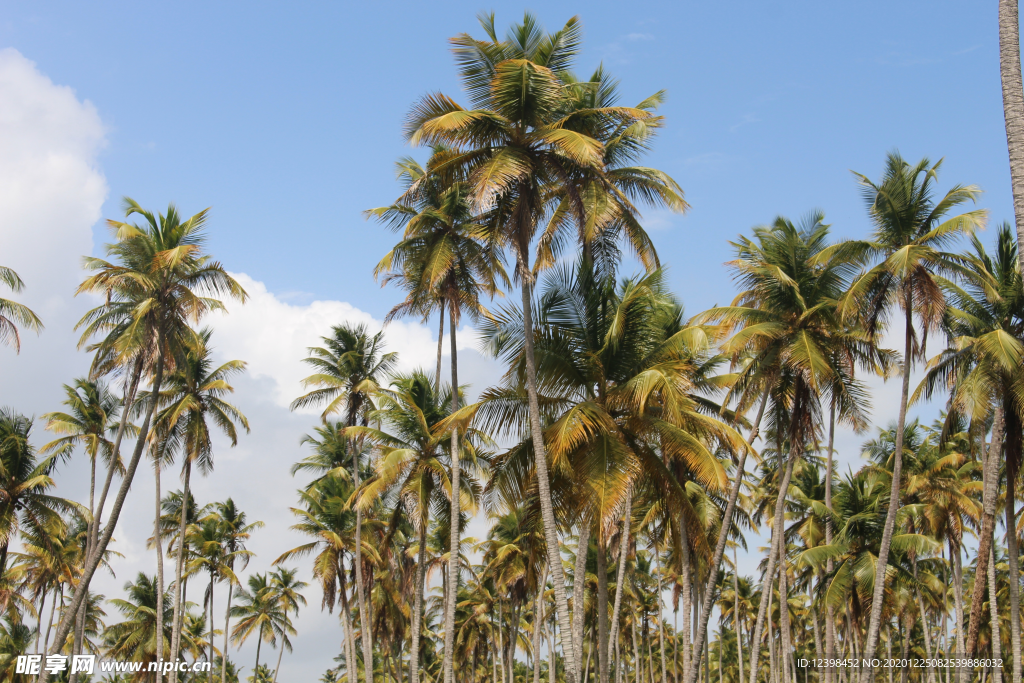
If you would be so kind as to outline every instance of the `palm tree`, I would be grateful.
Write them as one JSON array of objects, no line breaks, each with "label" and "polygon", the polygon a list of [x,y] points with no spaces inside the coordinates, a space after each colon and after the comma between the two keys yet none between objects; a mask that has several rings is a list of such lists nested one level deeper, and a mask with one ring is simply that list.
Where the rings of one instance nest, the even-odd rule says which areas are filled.
[{"label": "palm tree", "polygon": [[[393,352],[385,353],[382,331],[370,336],[365,325],[355,326],[345,324],[332,327],[332,336],[321,338],[326,346],[309,348],[310,357],[303,360],[317,371],[303,380],[304,386],[312,390],[292,402],[291,409],[327,404],[322,414],[323,420],[333,413],[344,412],[347,427],[366,426],[368,412],[374,408],[372,397],[382,383],[383,377],[391,372],[397,361],[397,354]],[[355,530],[355,555],[354,560],[361,628],[361,638],[365,662],[370,662],[364,671],[367,683],[372,682],[372,640],[370,606],[367,598],[362,566],[362,513],[357,507]],[[353,480],[356,487],[360,485],[359,447],[352,448],[352,464]]]},{"label": "palm tree", "polygon": [[[204,619],[208,619],[209,626],[207,644],[208,650],[207,661],[213,662],[214,622],[213,611],[215,582],[219,580],[225,580],[230,584],[237,583],[236,579],[228,563],[235,558],[227,556],[223,535],[223,527],[216,515],[208,515],[198,523],[189,526],[188,531],[190,537],[189,543],[193,548],[192,557],[186,562],[185,576],[190,577],[202,571],[209,575],[209,580],[204,597]],[[212,667],[208,678],[212,682]]]},{"label": "palm tree", "polygon": [[117,660],[147,663],[156,660],[156,641],[161,638],[168,643],[171,637],[169,627],[171,602],[166,595],[164,599],[164,628],[161,634],[156,628],[156,586],[155,579],[140,572],[135,581],[126,583],[124,589],[128,595],[127,599],[113,599],[109,601],[123,616],[123,620],[106,628],[103,635],[104,643],[107,656]]},{"label": "palm tree", "polygon": [[[863,314],[868,335],[874,337],[883,330],[894,307],[903,311],[904,340],[901,399],[897,423],[892,482],[885,528],[879,550],[870,620],[863,651],[873,657],[878,643],[882,613],[886,565],[898,507],[902,464],[902,439],[908,401],[910,374],[914,360],[924,354],[924,344],[917,336],[914,323],[915,314],[924,334],[937,328],[942,320],[946,304],[936,274],[958,272],[955,256],[942,251],[943,246],[983,225],[988,213],[983,210],[970,211],[947,219],[948,214],[959,205],[976,199],[980,191],[977,187],[956,185],[937,201],[933,190],[942,160],[933,165],[925,158],[912,167],[894,151],[887,156],[882,180],[876,184],[864,175],[856,174],[863,191],[874,230],[870,239],[842,243],[825,252],[820,258],[841,254],[853,259],[880,262],[859,276],[839,303],[840,313],[848,319]],[[866,683],[869,674],[865,669],[860,678]]]},{"label": "palm tree", "polygon": [[238,583],[235,573],[236,561],[241,563],[239,570],[245,569],[252,554],[245,546],[253,531],[264,527],[262,520],[249,523],[245,512],[237,508],[232,498],[228,497],[225,501],[214,504],[217,521],[220,527],[220,534],[228,570],[228,593],[225,611],[224,645],[221,658],[220,679],[221,683],[228,680],[228,664],[227,653],[233,590]]},{"label": "palm tree", "polygon": [[232,615],[240,618],[232,632],[232,641],[240,647],[252,634],[257,636],[257,647],[254,671],[259,669],[260,648],[264,641],[275,647],[278,637],[284,637],[295,632],[288,620],[286,611],[277,597],[265,574],[254,574],[247,579],[248,590],[240,588],[236,596],[237,602],[232,608]]},{"label": "palm tree", "polygon": [[[19,324],[37,333],[43,328],[42,322],[30,309],[23,305],[7,299],[0,298],[0,343],[14,347],[17,353],[20,353],[20,339],[17,326]],[[24,284],[15,271],[7,267],[0,266],[0,281],[16,293],[22,292]]]},{"label": "palm tree", "polygon": [[[1022,86],[1018,8],[1018,4],[1010,0],[1000,0],[998,14],[1000,58],[1000,68],[1005,126],[1010,163],[1011,179],[1018,244],[1024,244],[1024,92]],[[1020,665],[1015,658],[1013,683],[1020,683]],[[1017,256],[1024,271],[1024,251]]]},{"label": "palm tree", "polygon": [[[442,312],[447,305],[450,325],[452,387],[458,387],[457,327],[464,313],[474,320],[486,314],[480,301],[481,294],[496,295],[499,283],[508,283],[498,252],[484,241],[483,227],[474,220],[469,201],[470,186],[464,182],[449,182],[435,170],[451,161],[454,150],[437,146],[427,166],[435,172],[428,175],[411,160],[398,162],[410,181],[405,194],[396,204],[366,212],[387,221],[392,229],[406,228],[403,238],[375,268],[375,277],[385,273],[384,282],[397,281],[408,291],[407,299],[389,312],[388,319],[414,311],[426,313],[436,305]],[[451,680],[455,612],[457,591],[453,588],[448,591],[444,617],[445,639],[444,680]],[[457,429],[449,433],[452,489],[459,492],[460,464]],[[458,556],[460,524],[452,523],[449,559],[454,562]],[[460,519],[458,495],[451,495],[451,520]],[[457,565],[448,566],[448,581],[450,588],[458,585]],[[458,390],[450,393],[453,414],[458,410]],[[419,675],[417,671],[413,676],[413,683],[418,683]],[[439,366],[435,384],[441,382]]]},{"label": "palm tree", "polygon": [[[162,392],[140,396],[137,406],[146,406],[154,400],[161,407],[155,419],[154,430],[161,452],[168,455],[180,450],[183,457],[182,477],[184,483],[183,496],[188,499],[192,466],[196,463],[201,473],[206,474],[213,470],[213,449],[209,419],[227,436],[232,447],[237,444],[236,423],[249,432],[248,419],[234,406],[221,398],[235,389],[228,383],[231,376],[244,371],[246,363],[234,359],[215,368],[212,361],[211,330],[207,328],[198,332],[197,346],[175,358],[176,369],[167,378],[166,386]],[[176,659],[179,645],[182,593],[182,576],[185,558],[186,509],[183,505],[179,522],[176,564],[174,618],[171,659]]]},{"label": "palm tree", "polygon": [[[96,272],[79,286],[78,293],[97,293],[108,296],[105,303],[86,314],[78,326],[84,328],[82,342],[104,332],[97,359],[104,368],[133,366],[131,384],[136,385],[144,366],[152,367],[152,394],[159,397],[166,363],[173,363],[180,349],[198,349],[198,338],[188,322],[197,323],[209,311],[223,308],[223,304],[211,295],[226,294],[243,302],[247,295],[241,287],[219,264],[203,253],[206,209],[183,222],[174,206],[169,206],[166,215],[149,213],[132,200],[125,198],[126,218],[140,214],[145,220],[142,225],[108,220],[117,240],[106,249],[115,262],[89,257],[85,267]],[[68,614],[77,613],[101,558],[109,543],[149,435],[150,425],[159,406],[153,400],[140,428],[134,451],[114,501],[108,521],[93,547]],[[66,615],[58,627],[57,640],[62,641],[72,625]],[[105,496],[102,492],[95,519],[102,515]],[[112,450],[118,454],[121,430]],[[41,683],[48,682],[49,672],[43,671]],[[105,492],[113,475],[112,467],[104,487]],[[99,523],[94,523],[92,535],[97,536]]]},{"label": "palm tree", "polygon": [[[307,583],[297,579],[298,569],[279,568],[270,574],[270,584],[271,590],[283,609],[286,622],[291,623],[288,614],[293,612],[297,615],[301,605],[306,605],[306,599],[298,591],[308,587]],[[291,652],[291,645],[286,634],[282,634],[282,644],[277,665],[274,671],[273,683],[276,683],[285,647]]]}]

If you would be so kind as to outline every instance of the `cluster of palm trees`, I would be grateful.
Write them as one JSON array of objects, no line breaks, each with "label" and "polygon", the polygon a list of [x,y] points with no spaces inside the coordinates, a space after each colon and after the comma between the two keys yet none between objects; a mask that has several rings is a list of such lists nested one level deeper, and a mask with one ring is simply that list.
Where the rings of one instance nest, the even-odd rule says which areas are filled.
[{"label": "cluster of palm trees", "polygon": [[[11,656],[34,649],[125,658],[218,661],[207,680],[237,680],[227,643],[258,639],[252,682],[276,681],[305,585],[285,562],[304,561],[322,594],[322,608],[340,617],[340,653],[323,682],[514,683],[706,682],[851,683],[887,675],[888,680],[1021,682],[1019,522],[1015,500],[1024,436],[1024,260],[1009,224],[999,226],[989,247],[976,234],[988,221],[973,185],[938,190],[940,162],[909,163],[892,152],[878,181],[857,173],[872,228],[867,239],[835,239],[820,211],[795,222],[782,216],[736,239],[730,269],[740,290],[731,303],[688,316],[668,285],[639,207],[685,212],[684,192],[668,174],[640,164],[662,124],[660,91],[634,106],[620,106],[617,82],[602,68],[583,80],[571,71],[582,40],[578,19],[549,34],[529,14],[499,37],[492,15],[481,16],[482,40],[463,33],[451,41],[469,106],[436,92],[415,103],[405,125],[409,143],[430,147],[425,165],[406,157],[396,164],[401,193],[391,204],[365,212],[401,236],[373,273],[405,295],[387,317],[439,318],[436,368],[405,371],[381,332],[341,322],[303,359],[312,371],[291,408],[321,410],[321,422],[301,442],[313,451],[291,470],[302,477],[293,529],[304,542],[274,559],[275,571],[238,578],[250,556],[244,542],[256,527],[230,500],[199,508],[189,491],[193,465],[205,476],[213,470],[212,427],[234,444],[248,419],[225,399],[242,361],[214,367],[203,315],[246,293],[203,249],[204,212],[183,221],[174,209],[155,216],[129,200],[126,213],[143,223],[111,222],[115,240],[79,289],[106,299],[82,320],[82,345],[95,355],[89,377],[67,387],[66,411],[43,416],[58,438],[36,453],[29,441],[31,421],[12,412],[0,413],[0,607],[0,680],[20,681]],[[124,620],[105,627],[102,599],[87,588],[97,569],[115,564],[111,536],[141,459],[147,453],[156,477],[155,576],[141,574],[112,605]],[[497,386],[470,388],[459,381],[457,332],[467,319],[505,372]],[[81,445],[92,467],[88,506],[54,496],[52,473]],[[871,436],[872,378],[900,382],[891,422]],[[836,427],[864,434],[864,467],[842,475],[836,461]],[[915,401],[944,401],[939,419],[927,426],[907,416]],[[219,583],[229,592],[219,651],[212,598]],[[183,489],[161,498],[160,472],[180,463]],[[753,576],[741,575],[739,547],[763,557]],[[200,612],[187,599],[187,585],[197,576],[206,587]],[[918,666],[848,666],[877,658],[920,661]],[[279,650],[276,670],[259,661],[263,642]],[[441,377],[446,317],[451,377]],[[466,535],[474,519],[489,523],[485,539]],[[642,272],[621,275],[624,248]],[[750,532],[762,530],[769,543],[748,549]],[[164,553],[174,559],[174,577],[163,577]],[[17,323],[32,329],[39,321],[22,310]],[[124,437],[135,443],[126,462],[119,455]],[[519,302],[499,301],[518,286]],[[18,310],[0,299],[0,315]]]}]

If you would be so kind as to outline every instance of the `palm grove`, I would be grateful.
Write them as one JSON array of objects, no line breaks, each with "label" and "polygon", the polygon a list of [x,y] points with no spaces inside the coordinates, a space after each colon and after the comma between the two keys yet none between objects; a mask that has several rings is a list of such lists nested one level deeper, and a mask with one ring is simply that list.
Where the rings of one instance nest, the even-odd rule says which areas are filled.
[{"label": "palm grove", "polygon": [[[126,199],[126,220],[112,222],[106,258],[86,258],[89,275],[78,290],[101,302],[80,321],[81,347],[93,355],[89,375],[66,385],[64,406],[40,418],[51,437],[37,449],[31,420],[8,408],[0,416],[0,681],[27,681],[15,659],[26,652],[91,653],[119,660],[211,662],[209,672],[140,672],[134,678],[237,681],[243,668],[231,648],[256,642],[248,681],[275,681],[297,634],[292,619],[306,604],[300,569],[319,585],[322,609],[339,615],[340,653],[322,681],[623,683],[846,681],[875,675],[906,680],[1021,680],[1019,523],[1015,499],[1024,431],[1024,298],[1016,236],[1008,224],[978,236],[987,219],[974,185],[939,186],[940,161],[911,163],[890,152],[878,178],[857,174],[872,232],[863,240],[836,239],[820,211],[795,222],[782,216],[735,239],[729,268],[740,290],[732,302],[688,317],[666,283],[658,253],[642,225],[641,208],[687,211],[682,189],[664,172],[640,165],[662,125],[660,91],[631,107],[620,104],[617,82],[601,67],[585,80],[571,71],[582,33],[576,18],[549,34],[529,14],[500,37],[491,15],[482,18],[483,39],[464,34],[450,41],[469,105],[437,92],[413,104],[405,137],[430,153],[426,161],[398,160],[399,197],[365,216],[400,235],[373,273],[405,296],[387,318],[438,319],[437,367],[403,372],[383,333],[340,323],[303,359],[311,372],[292,408],[323,411],[291,472],[307,482],[297,492],[294,531],[303,542],[243,577],[252,556],[245,544],[262,525],[228,499],[200,503],[190,492],[192,475],[215,476],[214,434],[234,444],[249,421],[228,399],[244,361],[215,364],[204,316],[247,294],[205,250],[206,211],[186,219],[172,207],[158,215]],[[118,566],[114,531],[132,482],[144,462],[156,480],[151,538],[156,571],[131,578],[112,600],[88,590],[94,574]],[[458,376],[457,329],[468,320],[507,372],[473,401]],[[876,375],[900,387],[896,420],[871,432],[868,379]],[[59,497],[53,476],[70,458],[88,458],[91,479],[86,503]],[[0,336],[17,350],[22,329],[40,331],[42,323],[26,306],[0,299]],[[863,432],[865,466],[841,475],[834,460],[837,425]],[[919,668],[857,669],[824,666],[812,660],[867,657],[939,659]],[[945,402],[934,424],[908,419],[908,407],[925,398]],[[755,577],[738,572],[738,548],[762,553]],[[464,535],[473,516],[490,521],[486,539]],[[163,495],[162,471],[180,472],[181,488]],[[769,546],[747,549],[747,537],[762,528]],[[942,660],[968,657],[991,661],[963,669]],[[22,280],[6,267],[0,279],[17,292]],[[624,252],[638,264],[638,274],[620,273]],[[451,376],[441,368],[446,325]],[[215,593],[228,607],[214,614]]]}]

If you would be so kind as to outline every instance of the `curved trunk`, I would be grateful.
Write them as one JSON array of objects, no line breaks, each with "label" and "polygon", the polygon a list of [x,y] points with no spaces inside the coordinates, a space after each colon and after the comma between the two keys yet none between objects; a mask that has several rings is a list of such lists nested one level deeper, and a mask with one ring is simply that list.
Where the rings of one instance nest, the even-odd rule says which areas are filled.
[{"label": "curved trunk", "polygon": [[[455,618],[459,577],[460,519],[460,456],[457,430],[453,428],[451,435],[450,449],[451,465],[451,514],[448,571],[448,589],[446,595],[444,626],[445,631],[444,660],[443,670],[445,683],[454,683],[453,665]],[[451,399],[453,415],[458,409],[458,389],[456,331],[456,314],[454,306],[449,306],[451,358],[452,394]]]},{"label": "curved trunk", "polygon": [[[582,655],[583,647],[585,604],[585,575],[592,521],[588,511],[580,523],[576,554],[576,559],[574,571],[573,598],[573,609],[572,613],[573,625],[573,636],[574,650]],[[591,653],[594,648],[590,648]]]},{"label": "curved trunk", "polygon": [[[904,303],[905,317],[905,347],[903,361],[901,394],[893,455],[893,467],[892,478],[885,522],[877,560],[873,588],[869,625],[863,649],[863,656],[872,658],[877,648],[884,599],[885,577],[892,537],[894,532],[895,518],[899,505],[902,465],[903,446],[913,349],[913,306],[908,295]],[[869,666],[861,671],[860,677],[861,683],[870,683],[874,673]]]},{"label": "curved trunk", "polygon": [[420,683],[420,637],[421,629],[424,585],[427,520],[422,518],[418,535],[418,553],[413,616],[411,627],[410,674],[412,683]]},{"label": "curved trunk", "polygon": [[277,682],[278,675],[283,657],[285,646],[282,638],[281,646],[279,652],[279,656],[275,670],[274,669],[273,683]]},{"label": "curved trunk", "polygon": [[540,653],[543,625],[543,599],[544,587],[546,583],[546,569],[538,586],[535,602],[533,645],[533,683],[540,683],[540,676],[541,672],[540,661]]},{"label": "curved trunk", "polygon": [[[616,592],[613,607],[611,627],[607,636],[599,636],[599,647],[605,637],[607,637],[607,643],[606,658],[611,651],[618,638],[618,630],[625,579],[625,570],[628,554],[630,539],[632,508],[632,491],[630,488],[627,493],[623,522],[623,529],[620,540],[616,585]],[[602,553],[599,543],[598,553]],[[607,604],[604,611],[607,613]]]},{"label": "curved trunk", "polygon": [[[156,410],[156,402],[154,401],[144,420],[137,439],[132,459],[129,463],[114,503],[109,520],[82,572],[79,585],[81,590],[77,591],[67,612],[57,629],[56,642],[64,642],[71,628],[73,616],[80,607],[88,591],[90,582],[111,539],[126,497],[132,482],[143,451],[151,422]],[[161,353],[157,358],[153,387],[153,394],[158,396],[163,376],[163,358]],[[49,680],[50,673],[43,669],[40,680],[45,683]],[[158,347],[162,346],[162,337]]]},{"label": "curved trunk", "polygon": [[524,253],[518,254],[522,276],[522,292],[526,374],[531,437],[533,445],[539,498],[553,588],[555,605],[561,634],[566,673],[567,683],[579,683],[578,670],[569,614],[564,575],[562,568],[557,527],[553,509],[547,458],[540,415],[534,348],[531,291],[531,272]]},{"label": "curved trunk", "polygon": [[[749,450],[744,448],[739,457],[735,476],[729,493],[729,497],[723,517],[713,557],[709,569],[706,594],[712,595],[717,582],[724,553],[739,493],[744,478],[745,462]],[[701,610],[700,621],[696,626],[696,642],[694,652],[699,663],[700,653],[707,636],[707,630],[714,601],[709,599]],[[760,404],[748,442],[752,442],[757,436],[760,424],[770,392],[766,390]],[[696,683],[699,667],[694,667],[694,671],[688,672],[686,683]],[[686,671],[685,656],[684,657],[684,671]],[[684,630],[686,625],[684,618]]]},{"label": "curved trunk", "polygon": [[[161,661],[164,655],[163,642],[164,625],[163,621],[164,613],[164,564],[160,531],[161,505],[161,464],[159,454],[154,459],[155,485],[155,503],[154,540],[157,560],[156,567],[157,584],[156,599],[157,608],[155,613],[157,638],[156,647],[156,655],[157,661]],[[155,683],[160,683],[164,674],[159,668],[156,672]]]},{"label": "curved trunk", "polygon": [[[999,0],[998,11],[1000,66],[1005,128],[1010,165],[1011,183],[1018,243],[1024,246],[1024,92],[1022,88],[1022,80],[1019,35],[1018,0]],[[1018,252],[1022,271],[1024,271],[1024,249]],[[1015,673],[1015,680],[1019,680],[1019,673]],[[1019,671],[1019,666],[1015,664],[1015,672]]]},{"label": "curved trunk", "polygon": [[[983,463],[983,513],[979,541],[976,577],[973,587],[966,649],[968,658],[974,657],[983,614],[983,606],[987,575],[995,525],[996,501],[998,492],[999,464],[1003,445],[1004,413],[1001,402],[996,408],[989,447]],[[965,678],[967,674],[966,668],[960,675]]]},{"label": "curved trunk", "polygon": [[44,590],[41,597],[38,613],[38,623],[36,637],[36,652],[39,653],[43,652],[40,648],[40,641],[43,630],[43,626],[42,621],[44,617],[45,609],[45,604],[48,591]]},{"label": "curved trunk", "polygon": [[256,661],[253,675],[254,679],[254,683],[258,683],[258,670],[259,666],[260,650],[262,642],[262,634],[258,634],[257,645],[256,657]]},{"label": "curved trunk", "polygon": [[[173,613],[171,652],[171,661],[177,661],[180,650],[180,643],[183,615],[184,590],[183,581],[184,560],[187,542],[186,533],[186,528],[192,459],[186,456],[184,467],[184,482],[180,513],[176,557],[174,606]],[[169,680],[177,680],[177,672],[172,672]]]}]

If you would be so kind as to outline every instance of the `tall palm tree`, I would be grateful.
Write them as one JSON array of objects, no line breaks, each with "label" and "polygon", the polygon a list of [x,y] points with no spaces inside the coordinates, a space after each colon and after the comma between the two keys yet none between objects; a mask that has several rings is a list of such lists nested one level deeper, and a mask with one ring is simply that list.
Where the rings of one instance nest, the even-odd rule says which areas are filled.
[{"label": "tall palm tree", "polygon": [[[999,0],[998,13],[1000,60],[1000,69],[1005,128],[1010,162],[1011,184],[1018,244],[1024,244],[1024,95],[1021,70],[1019,11],[1018,4],[1012,0]],[[1019,683],[1021,674],[1019,665],[1015,659],[1013,683]],[[1018,256],[1022,271],[1024,269],[1024,250]]]},{"label": "tall palm tree", "polygon": [[118,660],[147,663],[156,660],[156,640],[161,637],[167,644],[172,636],[169,629],[171,601],[166,595],[163,602],[165,613],[163,621],[164,627],[162,634],[156,630],[156,588],[155,579],[140,572],[135,581],[126,583],[124,589],[127,594],[127,599],[113,599],[109,601],[123,616],[123,620],[106,628],[103,635],[104,643],[107,656]]},{"label": "tall palm tree", "polygon": [[[545,34],[532,15],[526,14],[521,24],[511,26],[505,40],[498,40],[493,14],[480,18],[488,39],[480,41],[464,34],[454,39],[456,59],[473,107],[467,110],[442,93],[428,95],[412,108],[406,128],[412,144],[451,145],[457,150],[440,171],[454,177],[468,179],[470,206],[483,213],[493,240],[511,249],[516,261],[515,278],[520,281],[526,330],[527,383],[539,494],[559,621],[564,634],[572,633],[564,577],[558,553],[558,541],[537,389],[536,366],[533,350],[532,287],[535,276],[529,251],[542,217],[557,204],[560,191],[569,197],[579,226],[586,224],[586,209],[579,190],[584,178],[600,177],[604,162],[602,142],[573,129],[572,117],[583,118],[581,112],[570,112],[561,76],[566,73],[581,43],[581,26],[575,17],[554,34]],[[615,108],[588,110],[588,114],[620,121],[650,118],[649,112]],[[569,683],[578,682],[576,645],[570,642],[565,651]]]},{"label": "tall palm tree", "polygon": [[233,499],[229,497],[225,501],[214,504],[217,521],[220,527],[220,533],[228,569],[228,593],[225,611],[224,643],[221,657],[220,676],[221,683],[228,681],[227,662],[228,640],[234,586],[239,585],[235,572],[236,562],[240,562],[239,571],[246,567],[253,553],[245,548],[253,531],[263,528],[264,523],[260,521],[249,522],[246,513],[236,506]]},{"label": "tall palm tree", "polygon": [[[283,609],[286,621],[290,621],[288,613],[298,614],[301,605],[306,605],[306,599],[299,591],[307,587],[307,583],[297,579],[298,570],[279,567],[270,574],[270,584],[271,590]],[[285,647],[291,652],[291,646],[286,634],[283,634],[277,665],[274,672],[273,683],[276,683]]]},{"label": "tall palm tree", "polygon": [[[342,324],[333,327],[331,337],[322,337],[325,347],[309,347],[310,356],[302,361],[313,367],[316,372],[303,380],[303,386],[312,390],[292,402],[291,409],[327,404],[322,414],[323,419],[334,413],[343,413],[347,427],[368,426],[367,416],[374,407],[372,397],[397,363],[396,352],[384,352],[383,332],[370,335],[365,325]],[[364,671],[367,683],[373,680],[371,619],[362,568],[362,513],[357,507],[355,529],[355,555],[354,559],[364,661],[368,663]],[[358,487],[361,481],[359,457],[361,449],[357,446],[352,449],[352,471],[354,484]]]},{"label": "tall palm tree", "polygon": [[[932,164],[926,158],[912,166],[895,151],[887,155],[882,180],[877,183],[857,173],[874,229],[870,239],[840,243],[822,257],[844,254],[851,259],[879,262],[858,277],[840,302],[840,313],[847,318],[863,315],[868,335],[877,336],[884,328],[895,308],[903,312],[904,336],[902,386],[894,452],[893,474],[886,523],[879,550],[869,626],[864,643],[864,652],[873,657],[879,641],[887,560],[898,507],[902,464],[902,440],[908,402],[910,374],[915,359],[923,357],[926,334],[940,326],[945,308],[945,299],[936,276],[958,271],[955,257],[942,250],[944,246],[984,225],[988,212],[976,209],[948,218],[954,209],[968,201],[974,201],[980,192],[977,187],[956,185],[939,198],[935,196],[935,186],[942,161]],[[915,314],[925,336],[919,338],[915,329]],[[865,669],[860,680],[867,683],[869,674]]]},{"label": "tall palm tree", "polygon": [[[508,282],[498,252],[485,239],[485,231],[473,215],[469,200],[471,186],[465,182],[453,182],[436,172],[428,174],[408,159],[399,163],[410,180],[404,196],[394,205],[367,212],[386,221],[392,229],[406,228],[403,238],[375,268],[375,277],[385,273],[384,282],[397,281],[408,293],[405,301],[391,310],[389,318],[415,311],[424,313],[435,306],[442,311],[447,307],[450,325],[451,365],[451,387],[458,387],[457,327],[464,313],[473,320],[486,314],[480,300],[482,294],[493,296],[499,292],[499,284]],[[454,627],[457,591],[449,589],[445,609],[445,681],[451,680]],[[452,490],[460,491],[460,462],[457,429],[449,433]],[[436,147],[427,166],[432,170],[449,162],[456,151],[445,147]],[[452,563],[458,559],[460,524],[452,523],[449,558]],[[449,587],[458,586],[457,564],[450,564],[448,571]],[[450,519],[459,520],[459,496],[452,495]],[[452,413],[458,410],[458,392],[451,391]],[[413,683],[418,683],[418,672],[413,674]],[[440,383],[440,367],[434,383]]]},{"label": "tall palm tree", "polygon": [[[28,307],[10,300],[0,298],[0,344],[14,346],[16,352],[20,354],[20,339],[17,324],[38,333],[43,327],[42,321]],[[7,267],[0,266],[0,282],[10,288],[14,293],[20,293],[25,285],[15,271]]]},{"label": "tall palm tree", "polygon": [[257,639],[257,647],[254,671],[258,670],[261,644],[265,642],[275,647],[278,637],[284,637],[295,632],[288,620],[286,611],[275,594],[266,574],[253,574],[247,580],[248,590],[240,588],[237,595],[237,603],[232,608],[232,612],[239,620],[232,632],[232,641],[240,647],[251,636],[255,635]]},{"label": "tall palm tree", "polygon": [[[249,432],[248,420],[240,410],[222,398],[235,390],[228,382],[232,375],[244,371],[246,363],[234,359],[214,368],[210,343],[212,331],[207,328],[198,332],[197,345],[175,359],[176,368],[168,377],[163,392],[141,396],[138,405],[145,406],[154,401],[161,407],[155,418],[154,430],[162,452],[168,455],[180,450],[182,457],[183,498],[188,498],[193,463],[204,475],[212,471],[214,465],[210,421],[227,436],[232,447],[237,444],[236,423]],[[185,562],[186,506],[182,506],[179,524],[176,564],[174,620],[170,657],[176,659],[179,645],[182,609],[182,576]]]},{"label": "tall palm tree", "polygon": [[[197,323],[207,312],[223,308],[223,304],[213,296],[224,294],[243,302],[247,296],[244,290],[219,264],[203,253],[206,210],[183,221],[172,204],[165,215],[148,212],[131,199],[125,199],[126,219],[138,214],[145,220],[141,225],[118,221],[107,221],[117,240],[106,248],[114,262],[92,257],[86,259],[86,267],[96,272],[79,286],[78,293],[98,293],[107,297],[105,303],[86,314],[77,327],[83,328],[83,342],[99,334],[105,335],[99,349],[101,357],[109,360],[108,367],[133,365],[131,385],[135,383],[146,365],[152,368],[152,394],[159,396],[166,364],[173,364],[180,349],[197,349],[199,339],[188,323]],[[98,534],[98,524],[94,524],[92,535],[98,536],[84,569],[80,587],[57,631],[57,641],[61,643],[72,626],[69,616],[76,613],[111,538],[139,462],[146,445],[150,427],[158,407],[153,400],[141,425],[134,449],[102,534]],[[105,495],[101,494],[97,518],[102,514]],[[41,683],[48,682],[49,672],[43,671]],[[120,438],[115,438],[114,453],[118,452]],[[113,474],[112,468],[107,477],[106,489]]]},{"label": "tall palm tree", "polygon": [[[214,513],[188,527],[189,543],[194,549],[190,559],[186,562],[184,576],[189,577],[204,571],[208,574],[209,580],[204,597],[204,619],[208,621],[208,638],[206,638],[207,661],[213,662],[214,639],[215,631],[213,611],[215,583],[221,579],[231,584],[237,583],[237,578],[231,570],[230,564],[235,558],[229,554],[224,543],[223,526]],[[212,667],[208,678],[212,682]]]}]

